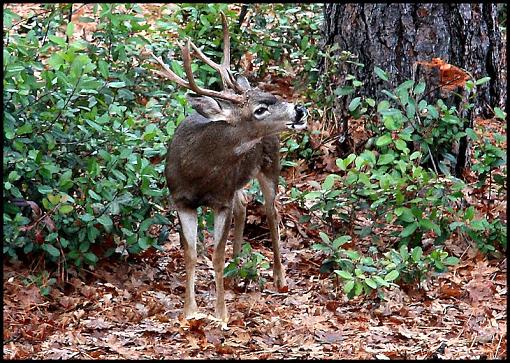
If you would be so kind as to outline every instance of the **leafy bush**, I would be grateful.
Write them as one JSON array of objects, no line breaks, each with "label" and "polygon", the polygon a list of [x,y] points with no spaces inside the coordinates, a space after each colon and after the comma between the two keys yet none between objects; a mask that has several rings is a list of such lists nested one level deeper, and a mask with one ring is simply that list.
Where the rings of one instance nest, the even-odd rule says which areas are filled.
[{"label": "leafy bush", "polygon": [[[310,17],[309,13],[320,13],[320,5],[261,4],[249,5],[245,25],[237,27],[237,12],[226,4],[170,4],[161,8],[161,16],[154,21],[142,16],[143,10],[136,4],[95,4],[92,17],[80,17],[79,22],[96,24],[89,38],[72,41],[76,26],[69,19],[73,4],[45,4],[38,15],[24,19],[6,8],[4,12],[4,165],[4,254],[12,258],[43,253],[49,260],[77,265],[94,264],[100,257],[115,254],[137,253],[165,241],[174,215],[168,215],[167,192],[163,176],[166,147],[176,127],[188,111],[183,91],[174,84],[155,78],[149,68],[155,67],[141,55],[143,48],[150,46],[157,53],[168,52],[171,65],[178,74],[182,74],[175,38],[189,37],[216,61],[221,56],[222,32],[219,12],[224,11],[230,24],[232,43],[232,62],[237,68],[242,55],[253,55],[253,79],[259,79],[268,71],[284,74],[290,68],[309,69],[313,66],[319,32],[320,18]],[[219,78],[206,64],[193,64],[198,83],[213,87]],[[200,213],[201,223],[211,228],[211,212]],[[172,7],[168,15],[163,11],[165,7]]]},{"label": "leafy bush", "polygon": [[313,249],[321,251],[328,257],[322,262],[321,273],[332,272],[344,281],[343,290],[350,299],[363,293],[367,295],[375,291],[382,297],[385,289],[400,282],[405,284],[418,283],[424,280],[432,271],[445,272],[447,266],[457,264],[459,259],[440,249],[435,249],[424,257],[422,247],[416,246],[410,251],[406,245],[402,245],[398,251],[391,249],[383,254],[381,258],[376,257],[377,248],[370,248],[369,252],[374,256],[367,256],[357,251],[341,247],[352,240],[350,236],[341,236],[332,241],[325,233],[320,232],[322,242],[312,245]]},{"label": "leafy bush", "polygon": [[[167,192],[162,178],[163,164],[160,160],[164,156],[167,143],[177,123],[184,118],[184,100],[182,96],[170,100],[157,81],[142,66],[139,49],[147,43],[140,33],[150,28],[146,21],[132,12],[141,12],[136,5],[99,4],[94,6],[99,18],[91,43],[83,40],[69,41],[73,31],[72,23],[66,24],[63,16],[53,18],[56,27],[47,28],[47,37],[34,27],[24,34],[10,30],[11,34],[4,39],[4,170],[4,216],[5,236],[4,253],[12,257],[44,250],[50,260],[57,261],[65,254],[64,262],[94,264],[98,260],[97,249],[92,248],[99,240],[107,247],[106,256],[114,251],[135,253],[156,244],[155,236],[147,232],[152,224],[169,224],[169,220],[160,213],[165,210]],[[164,105],[160,97],[171,104],[165,111],[169,117],[165,124],[159,124]],[[53,4],[45,6],[54,13],[66,14],[67,8]],[[59,25],[65,25],[67,35],[58,35]],[[6,17],[17,18],[10,11]],[[35,18],[44,25],[48,22]]]},{"label": "leafy bush", "polygon": [[224,269],[224,277],[238,279],[242,280],[244,285],[245,290],[250,282],[255,282],[261,290],[262,290],[266,281],[258,272],[262,269],[266,270],[269,269],[269,263],[263,254],[252,250],[250,243],[244,243],[240,252]]}]

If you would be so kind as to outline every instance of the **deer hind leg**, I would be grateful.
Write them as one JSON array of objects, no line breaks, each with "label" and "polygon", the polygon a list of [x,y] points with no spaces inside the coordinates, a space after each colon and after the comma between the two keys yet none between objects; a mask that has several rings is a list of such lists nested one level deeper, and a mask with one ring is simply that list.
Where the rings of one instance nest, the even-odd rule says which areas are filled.
[{"label": "deer hind leg", "polygon": [[192,318],[192,317],[198,310],[195,298],[195,268],[197,260],[196,240],[197,238],[197,227],[198,223],[196,210],[184,208],[178,208],[178,214],[181,226],[181,234],[180,232],[181,243],[184,247],[184,254],[186,274],[186,284],[184,304],[184,314],[186,319]]},{"label": "deer hind leg", "polygon": [[246,208],[247,202],[245,194],[241,189],[235,193],[233,204],[234,226],[233,254],[235,258],[240,252],[243,241],[243,234],[245,225],[246,215]]},{"label": "deer hind leg", "polygon": [[223,277],[225,261],[225,247],[232,218],[232,207],[216,209],[214,212],[214,241],[213,264],[215,276],[216,290],[216,317],[224,322],[228,322],[228,315],[224,298],[224,288]]},{"label": "deer hind leg", "polygon": [[274,282],[277,288],[279,289],[287,286],[284,269],[281,263],[280,244],[280,235],[277,211],[274,204],[276,195],[278,181],[277,176],[274,179],[269,177],[262,172],[257,175],[264,198],[264,202],[270,233],[274,258],[273,273]]}]

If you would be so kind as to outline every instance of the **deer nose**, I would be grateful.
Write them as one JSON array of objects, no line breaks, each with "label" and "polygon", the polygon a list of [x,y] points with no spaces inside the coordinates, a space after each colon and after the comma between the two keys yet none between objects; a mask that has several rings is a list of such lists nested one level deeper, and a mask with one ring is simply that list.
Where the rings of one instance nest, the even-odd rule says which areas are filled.
[{"label": "deer nose", "polygon": [[295,106],[296,118],[296,123],[301,124],[305,122],[306,120],[307,112],[306,108],[302,105],[297,105]]}]

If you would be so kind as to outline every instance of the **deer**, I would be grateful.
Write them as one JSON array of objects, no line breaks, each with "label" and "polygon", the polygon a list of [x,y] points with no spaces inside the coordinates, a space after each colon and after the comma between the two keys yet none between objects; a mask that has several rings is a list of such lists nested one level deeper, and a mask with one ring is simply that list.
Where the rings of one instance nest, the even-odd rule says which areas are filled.
[{"label": "deer", "polygon": [[[241,249],[245,224],[247,200],[243,188],[253,179],[257,178],[264,198],[264,205],[272,243],[274,285],[280,290],[287,287],[285,272],[281,262],[279,222],[275,202],[280,171],[279,134],[285,130],[306,130],[308,112],[304,106],[287,102],[282,97],[251,87],[247,78],[241,75],[235,77],[230,67],[230,37],[225,15],[221,13],[223,29],[223,61],[217,64],[207,56],[188,38],[185,45],[179,44],[182,54],[183,66],[187,80],[180,77],[169,68],[161,58],[148,51],[163,70],[154,70],[159,76],[164,77],[193,92],[186,95],[188,100],[195,112],[188,116],[178,125],[168,146],[164,173],[170,193],[171,205],[176,209],[181,228],[179,234],[181,244],[184,248],[185,274],[184,315],[186,319],[193,319],[198,312],[195,296],[195,271],[197,260],[197,208],[201,206],[211,208],[214,214],[214,247],[212,259],[216,289],[215,316],[226,324],[229,318],[225,302],[223,276],[225,261],[225,246],[234,217],[233,253],[236,257]],[[196,56],[219,73],[223,89],[219,91],[203,88],[197,85],[192,72],[191,47]]]}]

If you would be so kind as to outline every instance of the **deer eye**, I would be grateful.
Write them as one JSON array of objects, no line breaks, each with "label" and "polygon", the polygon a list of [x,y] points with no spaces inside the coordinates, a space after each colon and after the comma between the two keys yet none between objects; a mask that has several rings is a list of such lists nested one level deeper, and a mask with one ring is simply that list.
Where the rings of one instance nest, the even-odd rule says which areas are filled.
[{"label": "deer eye", "polygon": [[263,106],[258,108],[254,111],[255,116],[259,118],[263,116],[268,113],[269,113],[268,108]]}]

